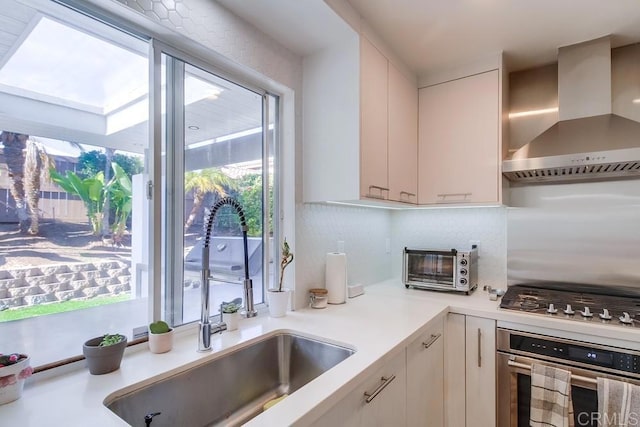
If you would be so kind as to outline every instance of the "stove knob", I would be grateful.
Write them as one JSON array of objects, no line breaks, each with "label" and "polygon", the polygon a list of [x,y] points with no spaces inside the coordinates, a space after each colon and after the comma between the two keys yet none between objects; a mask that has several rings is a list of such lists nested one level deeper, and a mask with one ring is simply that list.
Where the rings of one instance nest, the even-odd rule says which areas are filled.
[{"label": "stove knob", "polygon": [[631,324],[633,323],[633,319],[630,317],[629,313],[625,312],[622,314],[624,315],[619,317],[620,322],[624,324]]},{"label": "stove knob", "polygon": [[580,312],[583,317],[588,318],[593,317],[593,315],[590,311],[589,307],[585,306],[584,311],[582,311]]},{"label": "stove knob", "polygon": [[612,318],[612,317],[609,312],[607,308],[603,309],[603,313],[600,313],[599,316],[602,320],[611,320]]},{"label": "stove knob", "polygon": [[558,311],[555,307],[553,303],[550,303],[548,308],[547,311],[548,313],[552,314],[556,314]]},{"label": "stove knob", "polygon": [[575,312],[572,308],[571,304],[567,304],[565,309],[563,310],[566,315],[574,315],[575,313]]}]

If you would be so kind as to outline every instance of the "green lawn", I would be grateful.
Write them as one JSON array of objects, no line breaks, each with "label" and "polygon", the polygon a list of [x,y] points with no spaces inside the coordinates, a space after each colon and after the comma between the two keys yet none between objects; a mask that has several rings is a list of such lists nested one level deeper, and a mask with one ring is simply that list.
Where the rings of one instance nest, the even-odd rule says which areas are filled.
[{"label": "green lawn", "polygon": [[56,313],[83,309],[129,300],[131,295],[125,294],[111,297],[99,297],[86,300],[73,300],[62,302],[50,303],[26,307],[0,311],[0,322],[16,320]]}]

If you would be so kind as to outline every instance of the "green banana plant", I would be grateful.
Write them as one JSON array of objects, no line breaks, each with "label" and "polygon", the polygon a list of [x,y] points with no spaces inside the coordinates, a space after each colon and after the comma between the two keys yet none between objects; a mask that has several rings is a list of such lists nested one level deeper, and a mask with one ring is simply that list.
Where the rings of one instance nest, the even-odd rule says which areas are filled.
[{"label": "green banana plant", "polygon": [[122,168],[116,163],[112,163],[112,168],[114,172],[110,193],[111,199],[111,204],[115,209],[115,220],[112,229],[115,242],[120,243],[125,232],[128,219],[132,211],[132,185],[131,180]]},{"label": "green banana plant", "polygon": [[113,180],[106,184],[104,182],[104,174],[100,172],[93,176],[83,179],[79,177],[72,171],[67,171],[64,176],[57,172],[54,168],[50,168],[50,179],[68,193],[78,196],[83,202],[87,211],[87,216],[94,235],[99,236],[101,232],[105,201],[108,194],[108,189]]}]

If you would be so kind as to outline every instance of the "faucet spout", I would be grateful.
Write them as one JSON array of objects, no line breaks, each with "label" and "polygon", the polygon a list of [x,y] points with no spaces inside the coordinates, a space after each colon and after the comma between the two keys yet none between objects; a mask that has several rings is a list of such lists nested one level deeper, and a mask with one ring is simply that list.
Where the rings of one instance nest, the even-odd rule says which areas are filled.
[{"label": "faucet spout", "polygon": [[210,322],[209,283],[210,272],[209,263],[209,246],[215,217],[219,209],[224,206],[228,205],[234,208],[239,217],[243,236],[244,268],[244,303],[245,301],[244,313],[245,317],[253,317],[258,314],[254,307],[252,281],[249,276],[248,255],[247,226],[244,212],[240,204],[234,199],[230,197],[224,197],[215,203],[212,207],[206,226],[202,250],[201,285],[201,316],[199,324],[198,345],[198,351],[205,352],[211,350],[211,334],[226,329],[226,325],[222,321],[213,327]]}]

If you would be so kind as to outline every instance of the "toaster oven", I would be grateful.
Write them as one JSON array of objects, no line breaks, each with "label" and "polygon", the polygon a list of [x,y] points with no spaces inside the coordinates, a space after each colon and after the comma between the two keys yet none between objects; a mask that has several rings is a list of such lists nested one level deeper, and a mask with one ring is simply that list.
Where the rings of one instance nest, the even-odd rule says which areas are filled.
[{"label": "toaster oven", "polygon": [[477,249],[474,245],[468,252],[454,249],[448,250],[416,249],[404,248],[403,257],[403,282],[407,288],[411,287],[421,289],[462,292],[468,294],[477,288]]}]

